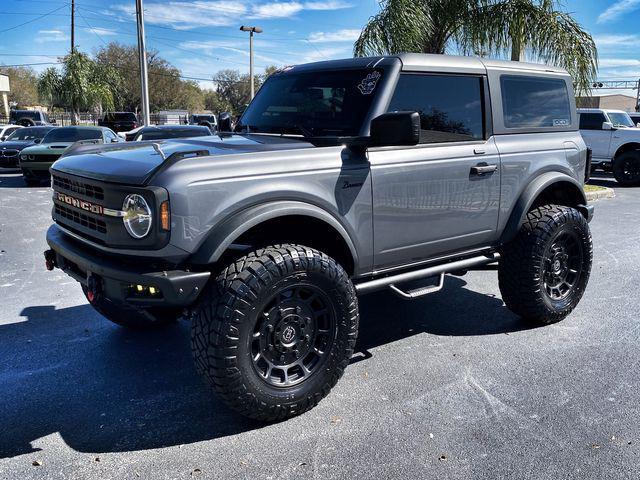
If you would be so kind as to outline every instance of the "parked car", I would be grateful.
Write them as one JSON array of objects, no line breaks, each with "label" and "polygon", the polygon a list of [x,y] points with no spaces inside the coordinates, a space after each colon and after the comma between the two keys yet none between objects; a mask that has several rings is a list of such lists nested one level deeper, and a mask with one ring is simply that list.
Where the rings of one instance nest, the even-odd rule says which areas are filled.
[{"label": "parked car", "polygon": [[22,126],[9,124],[10,125],[4,125],[0,124],[0,142],[4,142],[12,133],[21,128],[22,128]]},{"label": "parked car", "polygon": [[619,110],[599,109],[593,108],[589,109],[578,109],[580,132],[585,142],[592,152],[591,164],[593,169],[601,169],[608,172],[612,172],[617,182],[624,186],[635,186],[640,185],[640,131],[627,112]]},{"label": "parked car", "polygon": [[188,123],[191,125],[197,125],[206,126],[210,128],[213,133],[217,128],[217,117],[213,114],[206,114],[193,114],[189,116]]},{"label": "parked car", "polygon": [[22,127],[12,133],[4,142],[0,143],[0,167],[11,168],[19,167],[19,153],[25,148],[40,143],[44,136],[54,127],[50,126],[39,126],[37,127]]},{"label": "parked car", "polygon": [[36,185],[49,178],[49,168],[68,148],[77,142],[88,143],[115,143],[123,141],[111,130],[104,127],[82,126],[68,126],[53,129],[45,135],[40,144],[31,146],[23,149],[20,154],[20,166],[25,182],[29,185]]},{"label": "parked car", "polygon": [[636,127],[640,128],[640,113],[630,113],[629,115],[633,122],[635,123]]},{"label": "parked car", "polygon": [[9,123],[24,126],[50,125],[54,125],[54,123],[50,122],[49,118],[46,112],[39,110],[11,110],[10,112]]},{"label": "parked car", "polygon": [[154,125],[140,128],[135,134],[131,141],[158,140],[176,138],[181,138],[207,136],[211,136],[212,132],[208,127],[192,125]]},{"label": "parked car", "polygon": [[[355,58],[295,66],[269,76],[231,133],[193,139],[144,142],[131,146],[95,146],[96,152],[65,157],[53,165],[53,224],[47,233],[46,267],[51,270],[58,267],[80,282],[88,301],[99,313],[118,324],[134,328],[153,328],[185,316],[191,320],[191,344],[196,366],[228,405],[251,418],[270,421],[288,418],[313,408],[334,386],[350,362],[359,329],[358,295],[389,288],[403,299],[415,299],[441,289],[447,273],[459,274],[497,262],[498,280],[505,306],[531,323],[544,326],[562,320],[576,307],[586,289],[592,263],[592,242],[588,223],[593,213],[582,188],[588,171],[587,148],[578,130],[572,78],[564,70],[550,66],[441,55],[404,54],[371,58]],[[402,322],[400,313],[389,322]]]},{"label": "parked car", "polygon": [[118,132],[128,132],[138,127],[138,120],[136,114],[133,112],[110,112],[105,114],[103,118],[98,121],[98,125],[106,127],[117,133]]}]

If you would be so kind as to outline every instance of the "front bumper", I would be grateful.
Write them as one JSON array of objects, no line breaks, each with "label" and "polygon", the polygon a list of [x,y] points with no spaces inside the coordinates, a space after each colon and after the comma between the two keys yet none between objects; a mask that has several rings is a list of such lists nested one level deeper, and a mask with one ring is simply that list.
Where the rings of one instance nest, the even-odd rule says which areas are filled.
[{"label": "front bumper", "polygon": [[55,163],[51,161],[20,161],[19,165],[23,175],[26,177],[35,178],[49,178],[49,168]]},{"label": "front bumper", "polygon": [[[93,251],[62,232],[56,225],[52,225],[47,232],[46,240],[51,250],[44,252],[48,267],[57,267],[85,286],[98,286],[95,294],[103,296],[116,303],[123,303],[138,307],[156,307],[160,306],[185,307],[194,303],[210,276],[210,272],[192,272],[185,270],[157,270],[150,266],[132,264],[130,258],[106,257]],[[138,296],[132,289],[133,284],[156,288],[160,293],[151,298]]]}]

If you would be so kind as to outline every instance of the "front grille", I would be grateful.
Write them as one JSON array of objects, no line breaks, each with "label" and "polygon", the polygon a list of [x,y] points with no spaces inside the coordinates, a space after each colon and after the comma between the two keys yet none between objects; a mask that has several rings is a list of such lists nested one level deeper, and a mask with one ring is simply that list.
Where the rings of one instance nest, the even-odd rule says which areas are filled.
[{"label": "front grille", "polygon": [[6,149],[1,151],[0,152],[0,156],[5,157],[13,157],[18,155],[19,151],[20,150],[12,149]]},{"label": "front grille", "polygon": [[106,223],[102,220],[94,218],[92,216],[81,213],[66,207],[59,204],[55,204],[55,214],[60,217],[70,221],[77,225],[79,225],[89,229],[103,234],[107,232]]},{"label": "front grille", "polygon": [[104,191],[102,187],[92,185],[88,183],[54,175],[53,178],[53,184],[56,190],[75,193],[99,200],[104,200]]},{"label": "front grille", "polygon": [[33,156],[35,157],[33,161],[39,161],[48,162],[48,161],[52,162],[56,161],[59,157],[61,155],[57,154],[44,154],[42,155],[37,155]]}]

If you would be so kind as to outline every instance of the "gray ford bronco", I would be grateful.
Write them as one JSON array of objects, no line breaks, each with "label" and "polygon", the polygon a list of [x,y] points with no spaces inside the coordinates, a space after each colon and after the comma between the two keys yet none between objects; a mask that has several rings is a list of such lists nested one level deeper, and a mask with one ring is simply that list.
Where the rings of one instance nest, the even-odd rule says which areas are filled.
[{"label": "gray ford bronco", "polygon": [[59,160],[51,167],[54,223],[47,232],[46,268],[61,268],[80,283],[88,300],[100,314],[121,325],[138,328],[161,326],[182,316],[192,321],[191,344],[196,367],[227,404],[248,417],[269,421],[287,418],[309,410],[328,394],[349,364],[359,328],[358,295],[389,288],[406,299],[415,299],[441,288],[446,273],[459,274],[497,264],[499,286],[506,306],[527,321],[545,325],[564,319],[578,303],[587,285],[592,261],[592,243],[588,223],[594,210],[585,199],[582,186],[589,171],[587,149],[579,133],[571,78],[565,71],[548,66],[439,55],[402,55],[323,62],[286,68],[270,76],[232,130],[210,137],[96,146]]}]

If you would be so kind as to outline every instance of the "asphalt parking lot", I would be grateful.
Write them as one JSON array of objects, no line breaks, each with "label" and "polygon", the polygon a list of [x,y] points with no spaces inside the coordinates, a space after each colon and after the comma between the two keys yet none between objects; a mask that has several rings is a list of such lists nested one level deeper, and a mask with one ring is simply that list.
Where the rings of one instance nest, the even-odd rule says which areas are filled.
[{"label": "asphalt parking lot", "polygon": [[[19,175],[0,171],[0,479],[55,478],[109,479],[114,478],[350,478],[527,479],[594,478],[637,479],[640,462],[640,399],[638,393],[640,365],[640,189],[616,189],[616,198],[597,202],[592,228],[595,248],[593,272],[586,294],[576,311],[561,324],[531,329],[506,309],[500,299],[495,272],[473,272],[462,278],[448,277],[444,291],[410,303],[387,293],[361,297],[361,331],[357,355],[332,393],[311,412],[280,424],[264,425],[239,417],[214,398],[193,371],[188,345],[189,325],[185,322],[158,332],[132,333],[107,322],[88,306],[77,284],[62,273],[44,270],[45,231],[50,222],[50,189],[25,187]],[[616,187],[610,179],[599,178],[595,183]]]}]

